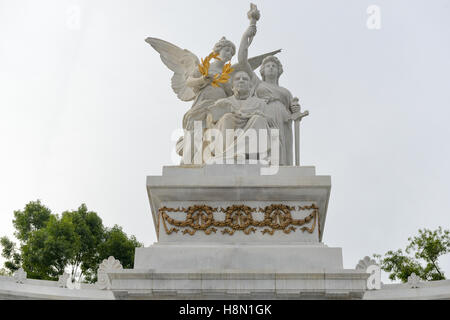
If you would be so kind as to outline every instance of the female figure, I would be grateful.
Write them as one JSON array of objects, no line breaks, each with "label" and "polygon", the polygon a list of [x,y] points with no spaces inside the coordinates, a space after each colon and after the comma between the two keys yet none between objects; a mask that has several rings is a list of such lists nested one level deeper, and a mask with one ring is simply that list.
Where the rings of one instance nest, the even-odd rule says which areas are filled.
[{"label": "female figure", "polygon": [[[215,74],[220,74],[225,63],[231,60],[236,51],[235,45],[224,37],[219,42],[215,44],[213,51],[219,54],[219,59],[211,63],[209,69],[208,76],[204,76],[198,71],[199,58],[188,50],[179,48],[179,47],[161,39],[153,38],[147,38],[146,42],[150,44],[160,55],[162,62],[174,73],[172,77],[172,88],[180,100],[185,101],[193,101],[192,108],[183,116],[183,128],[189,132],[193,130],[195,121],[201,121],[205,129],[207,107],[213,104],[219,99],[232,95],[231,86],[227,83],[222,83],[220,87],[215,87],[211,85]],[[191,150],[190,144],[184,145],[184,136],[178,140],[176,148],[179,155],[184,157],[184,163],[192,163],[195,153],[202,150]],[[187,149],[187,154],[183,156],[183,149]]]},{"label": "female figure", "polygon": [[194,72],[187,80],[186,85],[192,88],[196,96],[195,97],[194,102],[190,110],[184,115],[183,122],[183,129],[192,130],[193,128],[194,121],[202,121],[203,127],[205,129],[205,124],[207,107],[212,105],[215,101],[232,95],[231,86],[228,82],[223,84],[219,87],[215,87],[211,85],[215,74],[220,74],[224,65],[232,59],[236,51],[235,45],[224,37],[220,41],[216,43],[212,51],[219,54],[218,59],[211,63],[208,76],[202,76],[197,68]]},{"label": "female figure", "polygon": [[279,130],[280,142],[280,157],[279,161],[280,165],[293,165],[293,149],[292,126],[291,114],[299,112],[300,108],[296,98],[294,98],[288,89],[279,86],[279,79],[283,71],[282,65],[277,57],[271,56],[264,58],[260,70],[262,80],[257,77],[248,63],[248,48],[256,32],[256,26],[250,26],[242,38],[238,56],[239,63],[248,73],[252,75],[252,79],[254,87],[254,95],[259,98],[264,99],[268,105],[266,109],[267,115],[274,120]]}]

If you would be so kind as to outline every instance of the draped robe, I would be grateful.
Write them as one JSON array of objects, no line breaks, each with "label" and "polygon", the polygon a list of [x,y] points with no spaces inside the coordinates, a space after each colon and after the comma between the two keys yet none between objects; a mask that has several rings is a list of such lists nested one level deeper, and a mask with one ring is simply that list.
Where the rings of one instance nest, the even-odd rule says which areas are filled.
[{"label": "draped robe", "polygon": [[[237,153],[241,155],[244,150],[239,150],[243,145],[245,149],[245,141],[241,141],[247,136],[248,130],[253,129],[258,136],[260,129],[266,130],[268,136],[264,137],[268,139],[267,148],[260,153],[259,144],[256,147],[256,154],[248,154],[252,158],[266,161],[269,157],[270,147],[269,135],[271,130],[277,127],[268,110],[268,106],[265,101],[254,96],[251,96],[246,99],[241,100],[236,98],[235,95],[227,98],[218,100],[210,109],[211,122],[214,123],[213,129],[218,130],[224,140],[220,141],[213,141],[209,149],[214,149],[216,153],[213,155],[218,159],[228,158],[235,155],[234,149],[237,145]],[[231,129],[240,131],[237,134],[229,130]],[[261,159],[259,155],[264,155],[265,159]],[[219,150],[223,152],[216,152]]]},{"label": "draped robe", "polygon": [[268,102],[268,105],[265,112],[267,115],[274,119],[276,126],[279,130],[280,140],[280,165],[293,165],[293,146],[292,125],[292,121],[290,118],[291,113],[289,108],[293,100],[291,93],[286,89],[275,84],[265,82],[258,79],[255,91],[255,96]]}]

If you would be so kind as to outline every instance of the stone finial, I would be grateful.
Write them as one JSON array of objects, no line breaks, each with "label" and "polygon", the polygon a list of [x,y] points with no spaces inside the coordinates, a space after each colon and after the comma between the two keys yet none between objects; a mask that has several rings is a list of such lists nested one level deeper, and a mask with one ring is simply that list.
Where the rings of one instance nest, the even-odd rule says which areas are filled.
[{"label": "stone finial", "polygon": [[359,261],[355,268],[355,269],[360,270],[365,270],[372,265],[377,265],[376,261],[375,260],[370,258],[370,257],[367,256],[365,257]]},{"label": "stone finial", "polygon": [[20,283],[23,284],[27,278],[27,274],[24,270],[23,268],[19,268],[14,274],[13,276],[16,282],[16,283]]},{"label": "stone finial", "polygon": [[408,277],[408,281],[407,284],[408,284],[410,288],[419,288],[419,283],[421,279],[414,273],[413,273]]},{"label": "stone finial", "polygon": [[62,276],[61,274],[58,279],[58,287],[63,288],[67,288],[67,282],[70,278],[70,275],[68,273],[64,272]]},{"label": "stone finial", "polygon": [[97,279],[98,279],[96,283],[97,288],[103,290],[107,290],[111,289],[111,282],[107,274],[107,272],[113,271],[122,270],[123,268],[119,260],[117,260],[113,257],[111,256],[107,259],[103,260],[103,262],[101,263],[97,272]]}]

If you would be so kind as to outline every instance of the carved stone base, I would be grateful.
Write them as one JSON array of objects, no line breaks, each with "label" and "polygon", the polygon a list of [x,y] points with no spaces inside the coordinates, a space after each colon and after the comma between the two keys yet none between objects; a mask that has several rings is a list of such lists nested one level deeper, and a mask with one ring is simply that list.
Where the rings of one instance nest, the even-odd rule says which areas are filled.
[{"label": "carved stone base", "polygon": [[108,273],[115,296],[120,299],[235,299],[239,298],[252,299],[347,299],[362,298],[366,287],[366,281],[369,275],[362,270],[343,270],[342,253],[341,248],[330,248],[322,244],[312,245],[287,244],[279,245],[228,244],[186,243],[159,243],[146,248],[137,248],[134,269]]},{"label": "carved stone base", "polygon": [[162,176],[147,177],[147,186],[158,242],[147,248],[137,248],[134,270],[107,271],[115,297],[123,299],[249,299],[362,298],[366,288],[367,272],[354,270],[344,270],[341,248],[330,248],[321,243],[331,185],[330,176],[316,176],[314,167],[280,167],[276,175],[262,175],[261,165],[207,165],[184,167],[164,167]]},{"label": "carved stone base", "polygon": [[133,269],[109,274],[113,285],[112,289],[116,299],[197,299],[218,299],[222,300],[255,299],[360,299],[364,296],[365,284],[368,274],[359,272],[355,270],[341,270],[333,272],[269,273],[252,272],[248,273],[238,272],[216,273],[212,272],[182,273],[159,273],[146,270]]},{"label": "carved stone base", "polygon": [[343,270],[342,248],[330,248],[322,244],[312,245],[286,244],[281,245],[273,244],[263,244],[259,245],[247,244],[172,243],[170,244],[158,243],[146,248],[136,248],[134,269],[151,269],[155,272],[161,273],[170,272],[221,272],[238,271],[246,273],[251,272],[268,272],[272,273],[283,272],[293,273],[329,270]]},{"label": "carved stone base", "polygon": [[152,176],[147,178],[147,189],[152,211],[154,224],[159,242],[269,243],[290,243],[294,242],[319,243],[323,235],[331,183],[330,176],[316,176],[314,167],[280,167],[276,175],[262,175],[262,167],[258,165],[207,165],[203,166],[175,167],[163,167],[163,176]]}]

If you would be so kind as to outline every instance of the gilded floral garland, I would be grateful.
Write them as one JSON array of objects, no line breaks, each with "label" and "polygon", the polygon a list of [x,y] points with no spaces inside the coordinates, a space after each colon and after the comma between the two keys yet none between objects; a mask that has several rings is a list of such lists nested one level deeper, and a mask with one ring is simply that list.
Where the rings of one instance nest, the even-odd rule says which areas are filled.
[{"label": "gilded floral garland", "polygon": [[[316,225],[318,213],[318,207],[314,204],[309,206],[297,207],[298,211],[313,210],[313,212],[303,219],[293,219],[291,212],[295,211],[295,207],[279,204],[273,204],[262,208],[254,208],[244,205],[233,205],[226,208],[216,208],[205,205],[196,205],[185,208],[171,208],[163,207],[159,209],[159,213],[157,229],[159,234],[160,221],[162,222],[165,232],[169,235],[182,229],[183,234],[193,235],[198,231],[202,231],[207,235],[218,232],[218,228],[222,228],[221,233],[232,235],[236,232],[241,230],[246,235],[257,232],[257,228],[262,228],[262,234],[266,234],[273,235],[277,229],[287,234],[297,231],[297,226],[303,226],[299,229],[303,232],[313,233]],[[169,216],[167,212],[182,212],[187,214],[184,221],[174,219]],[[225,213],[225,219],[221,221],[214,220],[214,212],[221,212]],[[264,213],[264,219],[260,221],[253,219],[253,213],[258,212]],[[309,228],[303,225],[313,221]]]}]

